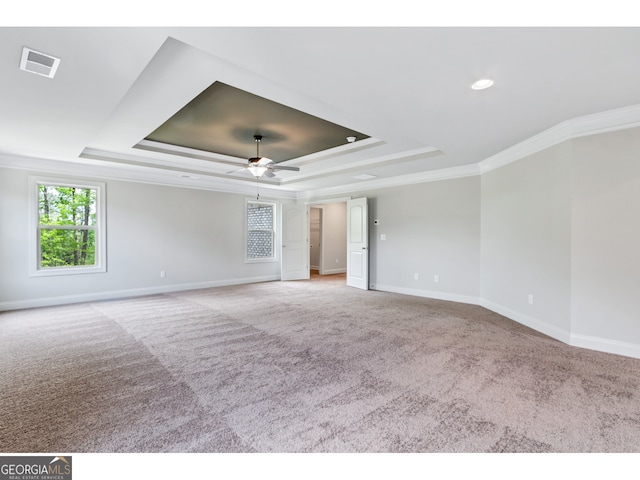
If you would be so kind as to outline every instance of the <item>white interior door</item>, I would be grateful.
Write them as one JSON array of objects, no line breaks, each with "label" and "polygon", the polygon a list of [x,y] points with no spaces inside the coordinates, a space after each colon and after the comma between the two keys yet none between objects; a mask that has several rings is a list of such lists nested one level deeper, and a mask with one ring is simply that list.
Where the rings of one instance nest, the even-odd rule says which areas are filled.
[{"label": "white interior door", "polygon": [[347,201],[347,285],[361,289],[368,290],[369,245],[368,240],[368,222],[367,197]]},{"label": "white interior door", "polygon": [[281,259],[281,280],[297,280],[310,278],[309,269],[309,235],[308,208],[306,205],[288,204],[283,204],[282,213],[282,236]]}]

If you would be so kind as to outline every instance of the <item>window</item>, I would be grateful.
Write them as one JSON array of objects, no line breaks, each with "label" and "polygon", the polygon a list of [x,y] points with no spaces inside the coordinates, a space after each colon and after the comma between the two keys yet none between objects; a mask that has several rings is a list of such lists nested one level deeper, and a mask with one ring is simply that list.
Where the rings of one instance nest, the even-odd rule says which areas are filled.
[{"label": "window", "polygon": [[267,202],[246,201],[246,255],[245,260],[248,262],[271,261],[276,260],[275,239],[275,220],[276,204]]},{"label": "window", "polygon": [[51,275],[102,272],[106,271],[104,219],[104,184],[92,182],[71,183],[54,179],[32,179],[33,218],[34,224],[31,269],[31,275]]}]

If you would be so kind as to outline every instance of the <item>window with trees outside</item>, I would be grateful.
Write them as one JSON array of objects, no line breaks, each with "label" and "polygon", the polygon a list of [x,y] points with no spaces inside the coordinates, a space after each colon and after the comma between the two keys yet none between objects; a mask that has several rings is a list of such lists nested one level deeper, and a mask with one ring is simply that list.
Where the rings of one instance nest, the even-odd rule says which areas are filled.
[{"label": "window with trees outside", "polygon": [[106,271],[105,253],[104,216],[104,185],[100,183],[86,182],[76,184],[49,180],[36,180],[34,193],[36,206],[34,214],[36,226],[35,231],[35,258],[32,264],[32,275],[46,275],[102,272]]},{"label": "window with trees outside", "polygon": [[276,260],[275,243],[275,220],[276,204],[267,202],[246,201],[246,262],[271,261]]}]

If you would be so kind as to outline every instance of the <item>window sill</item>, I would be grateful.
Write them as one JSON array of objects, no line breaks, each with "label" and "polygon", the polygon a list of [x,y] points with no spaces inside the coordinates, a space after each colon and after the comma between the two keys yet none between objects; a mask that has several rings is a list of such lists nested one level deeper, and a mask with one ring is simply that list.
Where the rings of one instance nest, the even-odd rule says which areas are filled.
[{"label": "window sill", "polygon": [[55,267],[40,269],[30,272],[30,277],[56,276],[65,275],[91,274],[96,273],[106,273],[106,267]]},{"label": "window sill", "polygon": [[245,263],[268,263],[277,262],[278,260],[277,258],[271,257],[270,258],[250,259],[245,258]]}]

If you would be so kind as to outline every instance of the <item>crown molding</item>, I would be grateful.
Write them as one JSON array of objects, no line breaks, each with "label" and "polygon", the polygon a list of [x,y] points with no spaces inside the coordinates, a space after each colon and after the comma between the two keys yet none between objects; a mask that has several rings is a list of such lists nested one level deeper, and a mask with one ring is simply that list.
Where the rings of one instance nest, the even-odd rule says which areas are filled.
[{"label": "crown molding", "polygon": [[556,125],[484,160],[479,163],[480,173],[484,173],[501,167],[563,142],[569,140],[581,137],[636,127],[640,127],[640,104],[622,108],[574,118]]},{"label": "crown molding", "polygon": [[459,166],[423,172],[365,181],[358,183],[353,183],[339,186],[298,192],[298,200],[307,200],[321,197],[346,194],[407,185],[447,180],[480,175],[479,164],[470,164]]},{"label": "crown molding", "polygon": [[[88,164],[84,161],[68,161],[0,154],[0,167],[58,175],[63,175],[77,177],[89,177],[104,180],[124,181],[171,187],[187,188],[243,195],[256,195],[256,183],[251,184],[208,176],[202,172],[197,172],[198,178],[192,178],[184,177],[173,171],[158,170],[154,171],[141,166],[126,164],[120,164],[116,166],[113,162],[96,160],[93,164]],[[277,189],[267,184],[261,182],[258,187],[261,196],[279,199],[296,199],[295,192]]]},{"label": "crown molding", "polygon": [[525,140],[478,163],[426,172],[370,181],[302,192],[298,192],[298,199],[306,200],[310,198],[364,191],[375,189],[451,179],[482,174],[514,162],[565,141],[585,136],[593,135],[631,128],[640,127],[640,104],[630,106],[575,118],[561,123]]},{"label": "crown molding", "polygon": [[306,173],[300,174],[295,174],[281,180],[280,185],[284,186],[304,181],[325,178],[332,175],[361,171],[362,168],[372,169],[378,167],[406,162],[418,159],[424,159],[435,156],[442,155],[441,151],[433,147],[428,147],[376,157],[370,158],[344,165],[340,165],[326,168],[322,168],[315,172],[310,174]]},{"label": "crown molding", "polygon": [[[575,118],[561,123],[477,163],[423,172],[347,184],[338,186],[298,191],[271,185],[266,181],[260,183],[260,192],[275,198],[305,200],[330,196],[342,195],[379,189],[480,175],[514,162],[567,140],[631,128],[640,127],[640,104]],[[93,163],[77,160],[58,160],[10,154],[0,154],[0,167],[78,176],[78,171],[83,176],[90,176],[99,178],[187,188],[192,188],[247,195],[255,194],[255,185],[228,177],[205,167],[201,159],[187,159],[185,167],[178,170],[157,160],[155,166],[147,159],[86,148],[81,157]],[[427,149],[413,154],[437,153],[436,149]],[[185,178],[184,173],[190,173],[201,178]],[[372,146],[378,142],[374,138]],[[383,156],[380,160],[390,159]]]}]

